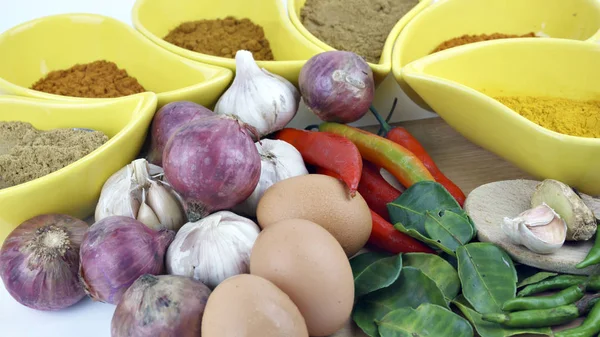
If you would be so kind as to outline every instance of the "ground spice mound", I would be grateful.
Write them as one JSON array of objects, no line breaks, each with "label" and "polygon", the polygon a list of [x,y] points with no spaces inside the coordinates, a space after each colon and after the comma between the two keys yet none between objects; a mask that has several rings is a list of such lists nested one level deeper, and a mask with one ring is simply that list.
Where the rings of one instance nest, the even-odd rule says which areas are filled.
[{"label": "ground spice mound", "polygon": [[134,77],[129,76],[126,70],[120,69],[115,63],[103,60],[85,64],[78,64],[66,70],[59,70],[50,72],[47,76],[36,82],[31,88],[38,91],[66,96],[93,98],[109,98],[125,96],[146,91],[138,82]]},{"label": "ground spice mound", "polygon": [[537,37],[534,32],[532,32],[522,35],[513,35],[509,34],[495,33],[488,35],[484,34],[478,35],[465,35],[458,37],[445,41],[438,46],[432,53],[458,46],[472,43],[499,39],[514,38]]},{"label": "ground spice mound", "polygon": [[191,21],[182,23],[177,27],[169,32],[164,38],[165,41],[189,50],[210,55],[230,58],[234,58],[237,50],[246,50],[251,51],[255,60],[273,60],[273,56],[269,42],[266,38],[262,27],[245,18],[239,20],[233,17],[227,17],[223,19]]},{"label": "ground spice mound", "polygon": [[319,39],[335,49],[354,52],[372,63],[378,63],[387,38],[396,23],[420,1],[417,0],[307,0],[300,13],[300,19],[306,29]]},{"label": "ground spice mound", "polygon": [[44,176],[60,169],[80,159],[108,141],[108,137],[104,133],[97,131],[90,132],[81,130],[65,129],[57,129],[46,131],[37,130],[30,123],[10,121],[12,122],[0,122],[0,189],[18,185]]},{"label": "ground spice mound", "polygon": [[514,96],[516,97],[495,97],[495,99],[518,113],[529,120],[543,127],[559,133],[575,136],[594,138],[600,138],[600,101],[596,100],[591,100],[587,101],[562,98],[547,97]]}]

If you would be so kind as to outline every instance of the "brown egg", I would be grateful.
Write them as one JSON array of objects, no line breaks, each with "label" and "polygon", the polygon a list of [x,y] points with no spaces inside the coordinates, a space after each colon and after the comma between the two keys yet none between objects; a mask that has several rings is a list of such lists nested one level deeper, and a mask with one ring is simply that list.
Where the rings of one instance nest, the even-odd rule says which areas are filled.
[{"label": "brown egg", "polygon": [[350,316],[353,307],[354,291],[353,274],[347,257],[336,239],[322,227],[308,220],[296,219],[288,219],[269,226],[260,233],[251,252],[250,267],[251,273],[268,279],[289,296],[299,309],[306,322],[310,336],[327,336],[339,330]]},{"label": "brown egg", "polygon": [[228,278],[217,286],[208,298],[202,321],[201,336],[206,337],[279,337],[283,336],[296,337],[309,337],[304,319],[296,306],[286,294],[269,281],[261,277],[247,274],[242,274]]},{"label": "brown egg", "polygon": [[365,245],[371,233],[372,221],[370,210],[362,196],[358,192],[353,198],[349,196],[348,190],[345,184],[335,178],[323,175],[311,174],[285,179],[268,188],[257,206],[257,217],[260,227],[266,228],[273,224],[282,220],[295,218],[308,220],[320,225],[332,234],[338,241],[348,256],[353,256]]}]

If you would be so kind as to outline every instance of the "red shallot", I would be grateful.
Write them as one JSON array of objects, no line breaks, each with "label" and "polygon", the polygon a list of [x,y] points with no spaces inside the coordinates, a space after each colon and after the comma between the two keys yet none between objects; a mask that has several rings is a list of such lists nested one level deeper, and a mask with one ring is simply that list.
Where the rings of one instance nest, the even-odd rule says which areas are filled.
[{"label": "red shallot", "polygon": [[164,270],[164,258],[168,247],[175,235],[174,231],[165,229],[157,231],[132,218],[123,216],[112,216],[103,219],[92,225],[86,234],[80,248],[80,266],[79,275],[89,296],[95,300],[113,304],[117,304],[124,293],[137,278],[144,274],[162,274]]},{"label": "red shallot", "polygon": [[80,301],[86,295],[78,277],[80,245],[89,227],[85,222],[67,215],[55,214],[47,214],[34,217],[20,224],[6,239],[0,251],[0,275],[9,294],[18,302],[28,307],[39,310],[57,310],[66,308]]}]

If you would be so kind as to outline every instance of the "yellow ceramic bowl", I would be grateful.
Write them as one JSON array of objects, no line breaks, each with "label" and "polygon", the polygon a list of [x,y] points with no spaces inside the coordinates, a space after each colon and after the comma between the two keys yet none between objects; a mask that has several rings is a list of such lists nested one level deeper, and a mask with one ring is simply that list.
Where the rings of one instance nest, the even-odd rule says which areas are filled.
[{"label": "yellow ceramic bowl", "polygon": [[550,178],[559,180],[578,188],[585,193],[600,196],[600,139],[569,136],[550,131],[524,118],[491,97],[518,95],[564,97],[574,99],[600,99],[600,45],[565,39],[550,39],[525,38],[500,40],[478,43],[445,50],[410,63],[403,70],[403,75],[409,85],[451,126],[471,141],[506,159],[539,179]]},{"label": "yellow ceramic bowl", "polygon": [[[399,20],[387,37],[381,57],[378,64],[369,63],[374,75],[376,83],[380,83],[390,73],[392,64],[392,50],[397,37],[409,22],[428,6],[432,3],[432,0],[421,0],[420,3]],[[316,45],[320,47],[324,51],[336,50],[319,39],[306,29],[300,20],[300,12],[307,0],[288,0],[288,10],[290,18],[295,27],[306,37]]]},{"label": "yellow ceramic bowl", "polygon": [[422,11],[415,19],[410,22],[400,34],[394,45],[392,56],[392,71],[397,81],[411,99],[422,107],[429,109],[422,99],[412,91],[403,79],[402,68],[409,63],[431,53],[438,45],[447,40],[464,35],[500,33],[509,34],[524,34],[532,32],[557,38],[580,40],[597,40],[600,27],[600,1],[593,0],[441,0]]},{"label": "yellow ceramic bowl", "polygon": [[85,104],[74,102],[62,102],[12,96],[0,96],[0,121],[22,121],[31,123],[36,128],[45,130],[59,128],[87,128],[101,131],[110,137],[109,141],[88,155],[64,168],[29,182],[0,190],[0,245],[11,231],[23,221],[40,214],[51,213],[69,214],[83,219],[92,214],[104,182],[115,172],[136,157],[143,143],[157,104],[157,99],[154,93],[148,92],[115,99],[99,100]]},{"label": "yellow ceramic bowl", "polygon": [[138,80],[145,89],[157,93],[160,106],[172,101],[187,100],[208,106],[214,103],[230,83],[233,73],[227,69],[198,63],[173,54],[153,44],[133,28],[112,18],[90,14],[67,14],[40,18],[20,25],[6,31],[0,35],[0,91],[23,96],[60,100],[90,101],[90,98],[79,98],[50,94],[29,89],[36,81],[51,71],[69,68],[77,63],[86,63],[103,59],[114,62]]},{"label": "yellow ceramic bowl", "polygon": [[301,67],[308,59],[322,51],[297,31],[289,21],[281,0],[262,0],[258,1],[238,0],[219,1],[197,0],[137,0],[133,10],[133,25],[152,41],[168,50],[193,60],[225,67],[235,70],[235,59],[214,56],[191,51],[162,40],[169,32],[183,22],[210,19],[224,18],[229,15],[238,18],[248,18],[255,23],[263,27],[266,37],[270,43],[275,61],[258,61],[259,66],[264,68],[271,72],[282,76],[296,84]]}]

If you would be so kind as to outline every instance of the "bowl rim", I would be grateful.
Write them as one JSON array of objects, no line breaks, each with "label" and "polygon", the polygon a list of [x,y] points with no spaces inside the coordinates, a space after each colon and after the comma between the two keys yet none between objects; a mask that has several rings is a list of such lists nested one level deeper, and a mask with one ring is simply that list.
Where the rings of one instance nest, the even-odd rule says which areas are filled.
[{"label": "bowl rim", "polygon": [[132,114],[132,119],[126,124],[112,137],[106,142],[85,156],[60,169],[43,176],[24,183],[5,188],[0,190],[0,197],[7,196],[16,191],[25,191],[34,188],[40,184],[48,184],[59,178],[69,174],[81,167],[94,161],[102,152],[118,143],[137,126],[144,121],[144,117],[150,118],[154,115],[157,102],[157,95],[152,92],[143,92],[137,94],[82,104],[81,102],[48,100],[31,97],[26,97],[11,95],[0,95],[0,105],[4,103],[15,103],[19,105],[26,105],[47,108],[79,108],[84,110],[99,107],[115,105],[120,103],[129,101],[137,103]]},{"label": "bowl rim", "polygon": [[[400,53],[405,47],[407,36],[411,31],[418,29],[420,23],[426,15],[432,12],[439,11],[441,7],[453,0],[434,0],[432,4],[424,9],[412,20],[411,20],[400,33],[394,43],[392,51],[392,60],[391,71],[397,82],[401,82],[403,75],[403,68],[412,62],[409,62],[403,65],[400,62]],[[586,40],[574,40],[575,41],[596,43],[600,43],[600,26],[598,31]],[[595,1],[591,2],[588,0],[578,0],[583,2],[590,3],[590,6],[596,7],[600,12],[600,2]],[[488,41],[481,41],[470,44],[477,44]],[[426,55],[419,58],[427,57],[429,55]],[[448,49],[453,49],[461,46],[459,46]],[[566,40],[572,40],[574,39],[565,39]],[[412,61],[413,62],[419,59]]]},{"label": "bowl rim", "polygon": [[[132,26],[114,18],[100,14],[75,12],[71,13],[57,14],[44,16],[21,23],[6,30],[0,33],[0,41],[12,35],[17,34],[34,26],[41,22],[49,22],[57,20],[79,18],[101,20],[110,24],[122,28],[142,44],[161,54],[165,57],[180,62],[189,68],[197,71],[210,70],[214,70],[215,74],[209,77],[205,75],[205,80],[198,83],[173,90],[160,92],[146,91],[155,93],[158,97],[159,101],[175,95],[192,92],[216,85],[223,81],[230,81],[233,77],[233,72],[227,68],[212,64],[208,64],[181,56],[164,49],[149,40]],[[47,99],[51,100],[80,102],[85,101],[91,102],[95,101],[110,100],[115,98],[99,98],[67,96],[49,93],[31,89],[17,84],[0,77],[0,88],[4,87],[12,89],[17,95],[29,97]]]},{"label": "bowl rim", "polygon": [[[418,3],[400,18],[389,33],[384,44],[379,62],[375,63],[367,62],[372,68],[383,71],[387,68],[391,69],[393,61],[393,48],[397,39],[404,29],[418,16],[431,5],[437,1],[435,0],[419,0]],[[292,23],[300,33],[307,37],[312,42],[324,51],[328,51],[337,50],[315,36],[302,24],[299,17],[294,9],[297,0],[287,0],[287,6],[288,14]]]},{"label": "bowl rim", "polygon": [[[226,64],[231,68],[235,68],[235,58],[229,58],[216,56],[197,52],[186,49],[170,43],[164,40],[153,33],[143,24],[139,17],[140,8],[149,0],[136,0],[131,12],[132,25],[136,29],[150,41],[162,48],[167,50],[173,53],[192,60],[197,60],[211,65]],[[297,39],[304,40],[316,49],[319,49],[317,45],[301,34],[291,22],[287,20],[288,18],[282,0],[260,0],[263,1],[271,1],[275,3],[279,15],[278,20],[282,28],[286,30],[289,34],[295,36]],[[296,65],[305,63],[308,59],[300,59],[296,60],[279,60],[265,61],[261,60],[256,62],[261,68],[276,65],[286,66],[291,65]]]},{"label": "bowl rim", "polygon": [[506,117],[514,120],[518,123],[525,125],[534,130],[539,134],[554,138],[560,141],[566,141],[575,145],[588,146],[600,146],[600,138],[583,137],[564,134],[543,127],[531,121],[498,101],[492,97],[485,94],[478,90],[458,82],[441,77],[428,74],[423,70],[426,66],[436,63],[441,60],[449,59],[458,55],[468,54],[475,50],[490,48],[502,48],[502,46],[524,44],[533,46],[538,44],[557,45],[570,45],[590,51],[597,50],[600,54],[600,45],[578,40],[553,38],[521,38],[517,39],[503,39],[486,41],[454,47],[432,54],[426,56],[411,62],[404,67],[404,76],[440,84],[465,92],[469,95],[488,102],[500,110]]}]

